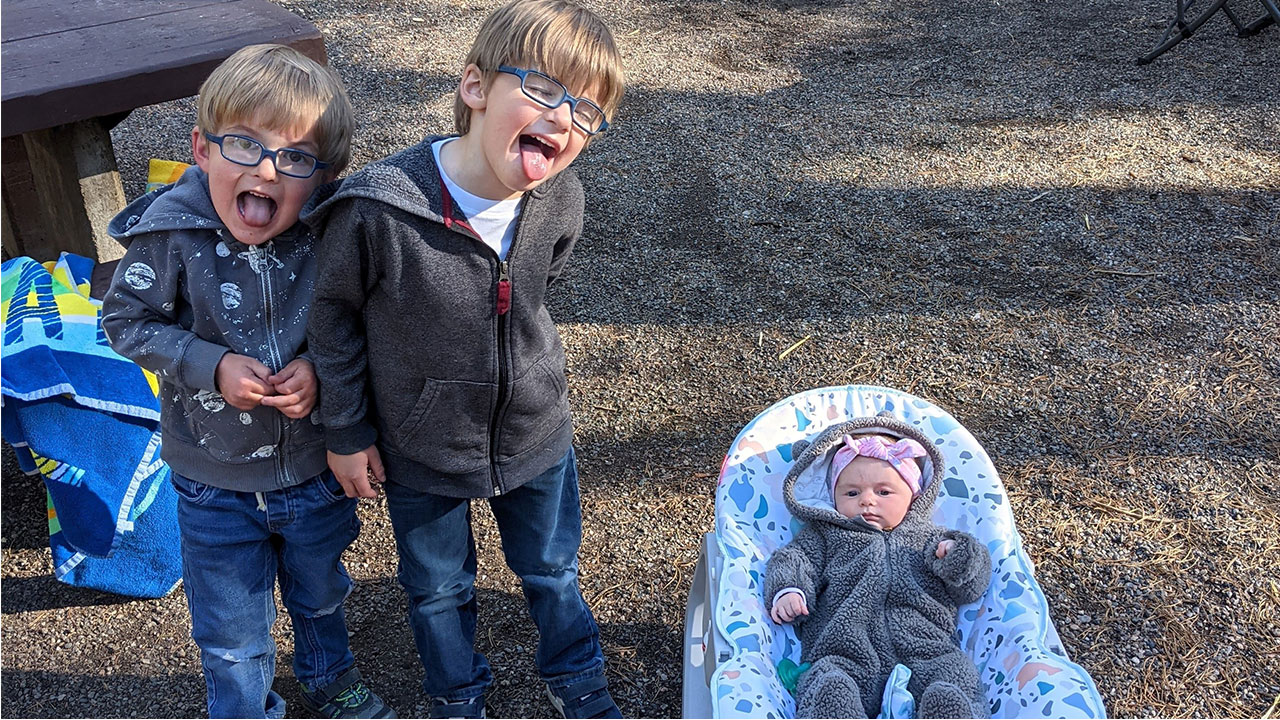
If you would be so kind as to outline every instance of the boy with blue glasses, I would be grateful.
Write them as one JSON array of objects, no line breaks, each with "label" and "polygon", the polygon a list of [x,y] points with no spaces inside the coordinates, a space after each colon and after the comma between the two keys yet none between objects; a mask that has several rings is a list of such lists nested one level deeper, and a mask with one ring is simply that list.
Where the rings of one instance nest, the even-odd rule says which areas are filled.
[{"label": "boy with blue glasses", "polygon": [[285,703],[272,689],[276,649],[270,634],[275,615],[274,585],[278,580],[295,634],[294,668],[306,706],[325,717],[395,717],[364,684],[350,651],[342,604],[353,586],[339,557],[360,532],[355,503],[327,469],[322,431],[309,418],[317,397],[316,376],[305,354],[305,327],[315,280],[314,236],[297,220],[301,207],[322,182],[332,179],[349,162],[352,111],[340,80],[331,70],[284,46],[261,45],[243,48],[217,67],[201,87],[192,145],[196,163],[177,182],[138,199],[112,221],[109,232],[128,247],[103,303],[103,327],[114,349],[157,375],[161,386],[162,458],[169,464],[177,494],[184,586],[192,618],[192,635],[200,649],[210,717],[284,717]]},{"label": "boy with blue glasses", "polygon": [[619,717],[605,680],[598,628],[579,590],[577,553],[581,538],[581,513],[562,345],[544,302],[548,286],[560,275],[583,226],[583,189],[569,166],[592,138],[605,130],[622,94],[621,64],[612,36],[596,15],[563,0],[516,0],[487,17],[467,58],[455,103],[456,136],[432,138],[348,177],[337,194],[303,213],[305,222],[323,228],[316,299],[308,334],[322,393],[321,407],[331,467],[351,496],[374,497],[367,473],[384,486],[400,558],[399,579],[408,594],[410,624],[424,670],[431,717],[481,717],[492,675],[485,657],[474,650],[476,557],[469,517],[471,498],[486,498],[496,519],[507,564],[518,575],[540,636],[536,659],[554,706],[568,717]]}]

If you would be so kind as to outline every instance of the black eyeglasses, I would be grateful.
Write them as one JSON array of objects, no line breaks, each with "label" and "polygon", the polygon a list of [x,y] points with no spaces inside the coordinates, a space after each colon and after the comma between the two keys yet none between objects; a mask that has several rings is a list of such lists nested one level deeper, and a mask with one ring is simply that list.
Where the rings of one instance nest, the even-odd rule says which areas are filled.
[{"label": "black eyeglasses", "polygon": [[589,135],[596,135],[605,131],[609,126],[603,110],[597,105],[589,100],[571,95],[565,86],[553,78],[539,71],[502,65],[497,68],[499,72],[517,75],[520,79],[523,93],[538,104],[548,108],[556,108],[565,103],[570,105],[573,124]]},{"label": "black eyeglasses", "polygon": [[331,166],[307,152],[291,148],[269,149],[253,138],[234,134],[216,135],[205,132],[205,137],[219,146],[222,156],[233,163],[251,167],[259,165],[264,157],[270,158],[275,168],[280,174],[297,178],[309,178],[318,170]]}]

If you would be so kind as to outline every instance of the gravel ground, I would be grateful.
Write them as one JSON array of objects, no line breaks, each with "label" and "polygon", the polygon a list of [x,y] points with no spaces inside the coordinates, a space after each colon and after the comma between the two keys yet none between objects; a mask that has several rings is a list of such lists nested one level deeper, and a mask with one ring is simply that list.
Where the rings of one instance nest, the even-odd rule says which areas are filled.
[{"label": "gravel ground", "polygon": [[[952,411],[989,450],[1015,502],[1015,514],[1067,649],[1094,677],[1112,715],[1246,717],[1267,714],[1280,694],[1280,495],[1270,483],[1280,472],[1280,29],[1239,40],[1223,16],[1148,67],[1132,64],[1158,38],[1173,8],[1169,0],[1101,0],[1087,4],[1016,0],[804,0],[726,1],[592,0],[620,41],[631,83],[616,125],[575,164],[589,192],[586,230],[567,276],[550,299],[567,347],[583,489],[582,587],[600,625],[615,696],[628,716],[679,716],[683,611],[701,534],[712,528],[714,474],[737,429],[774,401],[812,386],[869,382],[908,390]],[[203,710],[203,684],[182,595],[140,602],[62,586],[51,579],[41,490],[18,478],[6,449],[3,526],[3,711],[6,716],[190,717]],[[359,112],[356,166],[450,128],[451,95],[468,42],[495,0],[366,3],[355,0],[281,3],[319,25]],[[426,712],[384,507],[371,501],[360,509],[366,528],[346,559],[358,585],[348,604],[355,653],[373,686],[405,717]],[[531,657],[536,637],[514,577],[503,565],[491,515],[478,508],[480,643],[499,678],[488,703],[492,716],[548,716]],[[141,193],[146,157],[188,158],[192,101],[140,109],[113,132],[128,195]],[[281,620],[278,689],[292,702],[291,641]]]}]

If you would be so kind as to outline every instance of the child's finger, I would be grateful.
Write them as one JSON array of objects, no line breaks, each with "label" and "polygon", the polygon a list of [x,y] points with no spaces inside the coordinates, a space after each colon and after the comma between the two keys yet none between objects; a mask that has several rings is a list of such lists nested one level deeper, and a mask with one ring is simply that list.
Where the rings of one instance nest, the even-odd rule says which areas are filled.
[{"label": "child's finger", "polygon": [[286,407],[278,408],[279,411],[286,416],[292,419],[301,419],[310,413],[305,404],[300,403],[298,404]]},{"label": "child's finger", "polygon": [[353,483],[355,491],[356,497],[377,498],[377,491],[372,488],[368,480],[367,476],[353,479]]},{"label": "child's finger", "polygon": [[273,373],[269,368],[259,361],[248,356],[245,365],[252,374],[264,381],[270,383],[269,379]]},{"label": "child's finger", "polygon": [[278,385],[296,376],[298,367],[291,363],[285,367],[279,372],[274,374],[267,378],[267,381],[274,385]]},{"label": "child's finger", "polygon": [[276,395],[262,398],[262,404],[271,407],[275,407],[283,410],[284,408],[301,404],[303,400],[301,394],[295,392],[287,395]]},{"label": "child's finger", "polygon": [[240,410],[250,410],[260,405],[264,395],[243,389],[241,391],[225,395],[224,397],[229,404]]},{"label": "child's finger", "polygon": [[370,448],[368,460],[370,469],[376,483],[385,483],[385,471],[379,454],[375,448]]},{"label": "child's finger", "polygon": [[335,473],[336,478],[343,489],[345,495],[352,498],[357,497],[357,490],[354,482],[345,478],[341,475]]},{"label": "child's finger", "polygon": [[258,400],[262,397],[276,394],[273,386],[260,380],[256,377],[251,375],[241,378],[239,383],[242,395],[251,393],[256,394]]}]

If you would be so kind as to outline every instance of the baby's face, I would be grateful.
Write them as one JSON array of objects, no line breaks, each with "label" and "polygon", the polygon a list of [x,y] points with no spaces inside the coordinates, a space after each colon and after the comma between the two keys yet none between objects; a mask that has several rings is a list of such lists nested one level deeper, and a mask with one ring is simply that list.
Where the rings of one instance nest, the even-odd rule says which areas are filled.
[{"label": "baby's face", "polygon": [[860,517],[869,524],[882,530],[891,530],[903,521],[913,499],[912,490],[894,468],[886,461],[860,456],[851,461],[842,471],[835,486],[834,499],[836,510],[842,515],[849,518]]}]

